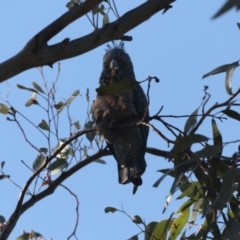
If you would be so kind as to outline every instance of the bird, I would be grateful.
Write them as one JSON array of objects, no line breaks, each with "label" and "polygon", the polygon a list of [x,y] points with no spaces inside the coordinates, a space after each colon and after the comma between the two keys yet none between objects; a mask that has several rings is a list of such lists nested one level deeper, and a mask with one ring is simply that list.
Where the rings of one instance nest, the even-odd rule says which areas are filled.
[{"label": "bird", "polygon": [[[91,108],[92,117],[95,123],[98,134],[102,136],[105,140],[109,149],[117,162],[118,172],[118,180],[120,184],[134,183],[133,194],[135,194],[139,186],[142,185],[142,180],[141,176],[145,171],[147,165],[144,157],[146,148],[149,129],[146,125],[137,124],[148,117],[149,115],[147,98],[141,86],[138,84],[136,88],[125,92],[103,95],[98,94]],[[125,51],[122,41],[119,45],[109,46],[103,58],[103,64],[99,82],[100,87],[131,79],[135,79],[135,77],[133,65],[129,55]]]}]

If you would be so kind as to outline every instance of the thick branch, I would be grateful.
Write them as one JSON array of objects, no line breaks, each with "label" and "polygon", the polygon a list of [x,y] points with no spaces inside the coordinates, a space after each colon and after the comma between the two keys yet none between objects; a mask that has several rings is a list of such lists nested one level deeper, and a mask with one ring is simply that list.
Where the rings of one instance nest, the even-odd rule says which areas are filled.
[{"label": "thick branch", "polygon": [[52,194],[55,190],[64,180],[83,167],[87,165],[97,159],[110,154],[111,153],[107,150],[100,150],[99,152],[89,157],[85,160],[81,162],[80,162],[67,171],[62,173],[59,178],[58,178],[54,181],[52,183],[49,187],[40,193],[34,196],[33,196],[21,206],[18,212],[14,211],[14,212],[10,218],[6,227],[2,233],[1,237],[0,235],[0,240],[5,240],[7,239],[14,228],[19,218],[25,211],[31,207],[36,203],[47,196]]},{"label": "thick branch", "polygon": [[150,0],[136,8],[128,12],[116,21],[106,25],[102,28],[90,34],[72,41],[66,39],[59,43],[49,46],[46,44],[50,39],[72,22],[91,10],[96,5],[102,1],[98,0],[87,0],[82,4],[66,13],[41,31],[29,41],[23,49],[17,54],[6,61],[0,64],[0,82],[12,77],[24,71],[35,67],[47,65],[51,66],[57,61],[78,56],[91,50],[105,43],[120,37],[125,33],[139,25],[150,18],[154,14],[168,7],[170,3],[174,2],[176,0]]},{"label": "thick branch", "polygon": [[[48,188],[38,194],[33,196],[23,204],[19,205],[19,201],[15,210],[9,219],[6,227],[0,236],[0,240],[3,240],[8,239],[9,236],[17,223],[18,220],[23,213],[30,208],[36,203],[46,197],[52,194],[61,183],[73,174],[82,168],[94,161],[105,156],[111,155],[111,151],[105,149],[104,150],[100,150],[95,154],[80,162],[65,172],[64,172],[54,181],[52,183]],[[146,151],[147,152],[154,155],[162,157],[166,157],[168,153],[168,152],[153,148],[147,148]],[[32,182],[30,180],[33,176],[27,182]],[[62,150],[62,145],[60,150]],[[33,175],[36,176],[36,174]]]}]

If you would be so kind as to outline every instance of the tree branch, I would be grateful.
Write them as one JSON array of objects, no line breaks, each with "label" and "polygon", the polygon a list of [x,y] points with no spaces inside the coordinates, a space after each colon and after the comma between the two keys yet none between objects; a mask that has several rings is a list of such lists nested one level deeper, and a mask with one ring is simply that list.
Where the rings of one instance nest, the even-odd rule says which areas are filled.
[{"label": "tree branch", "polygon": [[196,125],[191,131],[189,134],[194,134],[198,129],[201,125],[205,118],[209,116],[213,110],[221,107],[226,106],[240,93],[240,87],[229,99],[223,102],[218,104],[219,103],[217,103],[208,109],[208,110],[200,119]]},{"label": "tree branch", "polygon": [[0,64],[0,83],[24,71],[35,67],[47,65],[52,66],[55,62],[81,55],[103,44],[112,40],[121,38],[123,34],[134,28],[150,18],[154,14],[168,7],[174,0],[150,0],[123,15],[121,18],[83,37],[70,41],[68,38],[59,43],[49,46],[46,44],[50,39],[62,30],[68,25],[88,12],[95,6],[101,2],[100,0],[86,0],[85,2],[69,11],[53,22],[32,38],[20,52],[11,58]]},{"label": "tree branch", "polygon": [[[28,200],[24,203],[22,203],[23,201],[23,194],[21,193],[17,206],[15,210],[9,219],[7,225],[4,230],[0,236],[0,240],[4,240],[8,239],[9,236],[17,223],[18,220],[23,213],[30,208],[36,203],[43,199],[44,198],[54,193],[54,192],[59,185],[65,180],[73,174],[82,168],[94,161],[104,156],[112,155],[110,151],[105,149],[101,149],[97,153],[78,163],[71,168],[65,172],[61,172],[63,173],[54,181],[49,185],[50,186],[38,194],[33,196]],[[154,155],[158,156],[165,157],[167,156],[168,152],[153,148],[147,148],[146,151],[147,152]],[[35,177],[36,176],[43,170],[43,166],[40,169],[31,176],[27,182],[27,183],[22,191],[22,193],[25,188],[27,190],[30,184]],[[63,144],[54,155],[58,154],[64,147],[64,145]],[[75,134],[71,139],[73,139],[72,140],[76,138]]]}]

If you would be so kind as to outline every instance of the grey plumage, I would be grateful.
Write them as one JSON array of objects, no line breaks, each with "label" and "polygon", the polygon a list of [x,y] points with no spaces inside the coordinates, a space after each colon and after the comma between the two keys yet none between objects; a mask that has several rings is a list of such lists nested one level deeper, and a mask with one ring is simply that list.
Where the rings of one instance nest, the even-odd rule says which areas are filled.
[{"label": "grey plumage", "polygon": [[[137,126],[133,124],[141,121],[144,116],[148,117],[148,109],[146,97],[140,85],[135,88],[135,89],[125,93],[117,94],[111,94],[103,96],[98,95],[93,104],[91,111],[99,134],[103,136],[116,160],[118,165],[118,169],[119,183],[124,184],[131,182],[134,184],[133,194],[135,193],[138,186],[142,184],[141,176],[144,172],[146,168],[146,163],[144,158],[149,128],[142,125]],[[130,57],[124,50],[122,44],[118,47],[114,47],[107,50],[103,60],[103,69],[100,78],[100,86],[102,86],[126,79],[135,79],[135,76],[132,63]]]}]

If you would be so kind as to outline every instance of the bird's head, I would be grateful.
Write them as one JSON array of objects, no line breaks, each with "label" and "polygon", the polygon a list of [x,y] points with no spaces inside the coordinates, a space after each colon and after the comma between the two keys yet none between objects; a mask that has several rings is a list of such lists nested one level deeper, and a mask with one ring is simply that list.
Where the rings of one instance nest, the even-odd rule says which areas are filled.
[{"label": "bird's head", "polygon": [[124,51],[123,44],[121,44],[118,46],[110,47],[109,45],[103,58],[103,69],[100,78],[100,85],[104,85],[108,84],[112,82],[120,81],[127,78],[135,79],[135,76],[132,62],[128,54]]}]

